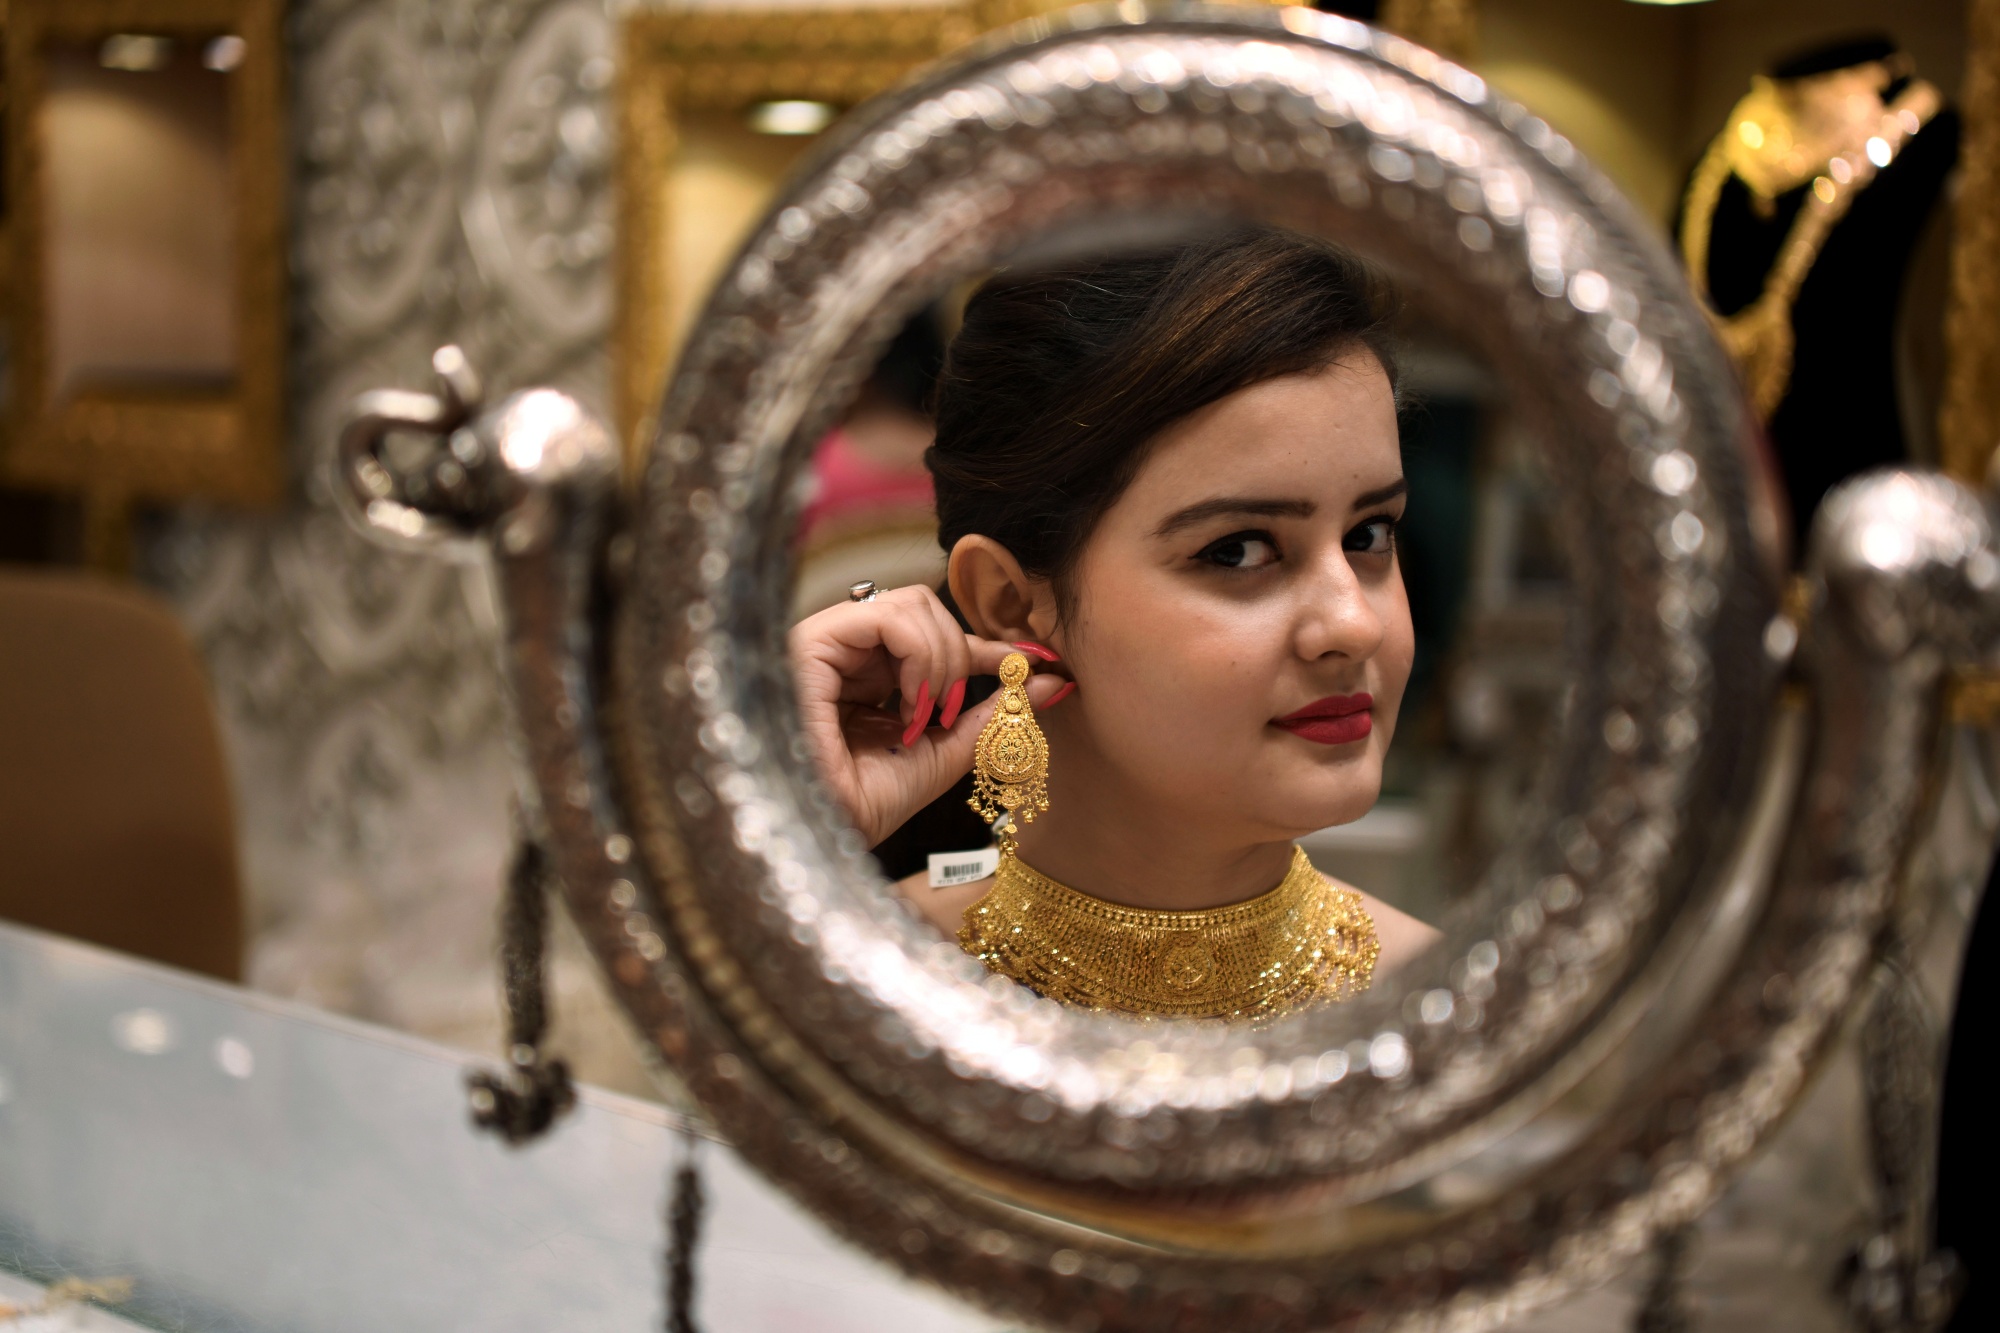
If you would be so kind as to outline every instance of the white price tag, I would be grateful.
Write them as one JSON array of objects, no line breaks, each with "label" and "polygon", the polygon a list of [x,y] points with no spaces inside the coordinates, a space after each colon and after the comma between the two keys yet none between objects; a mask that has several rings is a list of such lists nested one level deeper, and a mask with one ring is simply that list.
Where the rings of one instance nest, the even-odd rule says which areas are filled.
[{"label": "white price tag", "polygon": [[978,850],[932,854],[928,857],[929,883],[932,888],[954,887],[989,877],[996,872],[1000,857],[999,850],[997,846]]}]

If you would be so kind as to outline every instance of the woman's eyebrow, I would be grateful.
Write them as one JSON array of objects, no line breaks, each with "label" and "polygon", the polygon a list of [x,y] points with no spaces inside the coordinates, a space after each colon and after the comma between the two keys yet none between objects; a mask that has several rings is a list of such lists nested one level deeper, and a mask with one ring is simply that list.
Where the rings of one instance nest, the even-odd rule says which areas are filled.
[{"label": "woman's eyebrow", "polygon": [[1290,517],[1309,518],[1316,512],[1317,506],[1313,501],[1302,499],[1280,499],[1249,497],[1221,497],[1194,504],[1173,513],[1155,529],[1155,537],[1165,537],[1186,528],[1222,516]]},{"label": "woman's eyebrow", "polygon": [[1406,494],[1408,490],[1407,478],[1398,478],[1395,482],[1357,496],[1353,502],[1352,508],[1357,511],[1377,505]]}]

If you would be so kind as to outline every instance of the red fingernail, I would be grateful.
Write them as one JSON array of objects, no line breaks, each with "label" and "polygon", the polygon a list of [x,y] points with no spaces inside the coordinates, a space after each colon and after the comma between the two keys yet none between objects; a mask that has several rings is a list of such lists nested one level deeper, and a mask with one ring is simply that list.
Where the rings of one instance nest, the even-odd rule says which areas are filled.
[{"label": "red fingernail", "polygon": [[932,705],[928,680],[921,682],[914,703],[913,717],[902,738],[905,747],[913,744],[916,738],[921,735],[927,724],[932,711]]},{"label": "red fingernail", "polygon": [[1057,662],[1061,660],[1057,654],[1043,645],[1032,642],[1019,642],[1011,644],[1012,647],[1051,663]]},{"label": "red fingernail", "polygon": [[1076,691],[1077,687],[1076,682],[1068,681],[1041,707],[1045,709],[1052,707],[1068,697]]},{"label": "red fingernail", "polygon": [[949,730],[957,719],[961,710],[968,682],[966,678],[961,678],[949,686],[943,697],[939,721],[940,726]]}]

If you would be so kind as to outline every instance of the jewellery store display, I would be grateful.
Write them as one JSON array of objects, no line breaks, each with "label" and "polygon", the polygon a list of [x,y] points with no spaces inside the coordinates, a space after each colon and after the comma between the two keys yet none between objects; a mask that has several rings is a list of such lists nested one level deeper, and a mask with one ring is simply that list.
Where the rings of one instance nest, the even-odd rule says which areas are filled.
[{"label": "jewellery store display", "polygon": [[[1149,6],[1139,1],[1029,22],[847,116],[772,204],[687,339],[629,526],[618,524],[618,444],[574,399],[539,388],[450,431],[445,396],[378,397],[344,457],[344,501],[363,530],[401,542],[480,536],[489,546],[538,838],[614,996],[743,1158],[866,1252],[1021,1324],[1113,1332],[1499,1326],[1624,1266],[1704,1213],[1798,1103],[1872,977],[1924,807],[1949,669],[2000,649],[1996,520],[1986,498],[1943,476],[1891,470],[1828,494],[1808,546],[1814,614],[1803,628],[1780,616],[1776,502],[1758,485],[1757,426],[1687,283],[1574,146],[1459,66],[1359,23],[1304,8]],[[802,747],[782,643],[792,566],[785,541],[805,452],[911,311],[1039,246],[1130,234],[1191,210],[1330,236],[1407,277],[1407,296],[1495,367],[1535,436],[1559,540],[1576,552],[1566,705],[1549,730],[1545,782],[1430,954],[1377,979],[1363,921],[1300,869],[1267,898],[1216,914],[1196,958],[1168,915],[1107,919],[1015,859],[992,903],[1092,964],[1090,995],[1109,995],[1120,973],[1096,956],[1114,926],[1215,1011],[1266,1003],[1268,1022],[1144,1022],[1046,1002],[1026,960],[1011,985],[898,902]],[[1045,754],[1025,703],[986,758],[988,809],[1040,810]],[[458,492],[376,458],[388,429],[430,437],[470,484]],[[1278,1008],[1324,930],[1347,1002]],[[630,577],[599,583],[613,537],[631,547]]]},{"label": "jewellery store display", "polygon": [[1280,886],[1249,901],[1211,910],[1165,911],[1122,906],[1080,893],[1031,869],[1005,841],[993,888],[966,911],[960,944],[989,968],[1048,997],[1077,1007],[1144,1015],[1201,1018],[1254,1018],[1275,1015],[1311,1000],[1343,1001],[1369,989],[1380,948],[1373,924],[1356,891],[1327,882],[1299,848]]},{"label": "jewellery store display", "polygon": [[1935,349],[1944,332],[1945,249],[1958,246],[1938,224],[1961,152],[1964,123],[1937,86],[1915,75],[1913,59],[1886,37],[1865,37],[1817,46],[1772,64],[1733,107],[1690,178],[1676,231],[1685,271],[1732,358],[1767,435],[1801,555],[1817,510],[1830,489],[1869,470],[1933,456],[1953,428],[1940,413]]},{"label": "jewellery store display", "polygon": [[[1032,822],[1038,812],[1050,808],[1047,791],[1048,751],[1046,740],[1035,721],[1025,685],[1031,670],[1027,657],[1017,652],[1006,655],[998,671],[1001,684],[992,715],[976,742],[974,762],[974,791],[967,804],[991,825],[1003,812],[1022,822]],[[1001,833],[1003,848],[1011,842],[1011,825]]]},{"label": "jewellery store display", "polygon": [[1758,414],[1768,420],[1783,398],[1791,381],[1794,354],[1793,305],[1825,242],[1856,199],[1897,156],[1906,142],[1936,115],[1943,103],[1936,87],[1915,79],[1876,115],[1853,122],[1832,142],[1809,142],[1771,79],[1760,76],[1736,107],[1698,165],[1687,190],[1681,244],[1687,270],[1697,290],[1707,299],[1711,225],[1724,183],[1733,175],[1744,182],[1767,215],[1776,196],[1811,181],[1812,187],[1768,273],[1761,296],[1739,312],[1714,316],[1726,346],[1740,367]]}]

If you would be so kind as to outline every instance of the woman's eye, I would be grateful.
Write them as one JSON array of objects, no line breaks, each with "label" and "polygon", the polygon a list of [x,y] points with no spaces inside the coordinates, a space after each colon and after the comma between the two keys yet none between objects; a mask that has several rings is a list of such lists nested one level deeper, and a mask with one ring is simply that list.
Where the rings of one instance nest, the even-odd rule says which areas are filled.
[{"label": "woman's eye", "polygon": [[1346,536],[1343,542],[1345,550],[1354,553],[1385,555],[1394,551],[1396,520],[1383,517],[1370,520],[1359,525]]},{"label": "woman's eye", "polygon": [[1195,557],[1198,561],[1220,567],[1236,569],[1261,568],[1277,562],[1279,554],[1275,543],[1267,533],[1243,532],[1227,536],[1209,544]]}]

